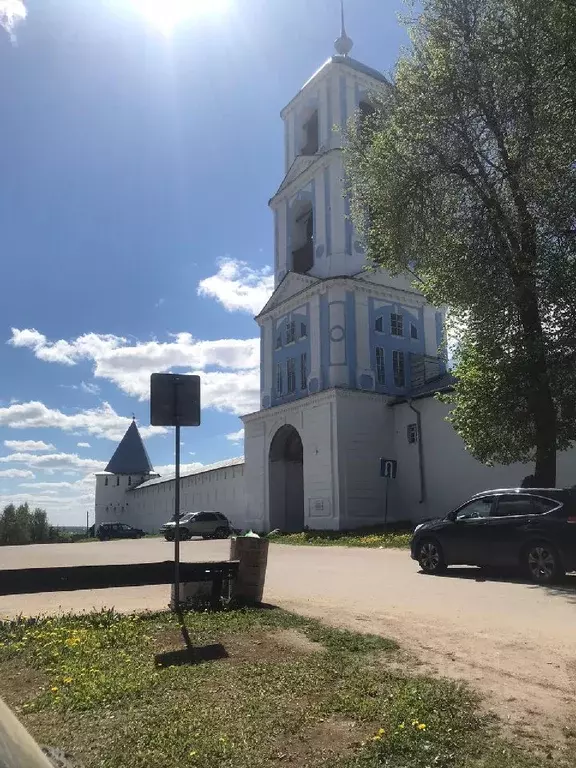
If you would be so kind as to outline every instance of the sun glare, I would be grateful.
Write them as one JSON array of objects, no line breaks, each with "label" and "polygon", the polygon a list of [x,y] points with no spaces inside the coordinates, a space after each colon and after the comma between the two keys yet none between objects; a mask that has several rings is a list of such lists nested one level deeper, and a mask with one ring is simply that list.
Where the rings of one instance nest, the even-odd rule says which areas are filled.
[{"label": "sun glare", "polygon": [[164,34],[169,35],[180,23],[192,18],[223,15],[230,7],[231,0],[131,0],[137,9],[155,26]]}]

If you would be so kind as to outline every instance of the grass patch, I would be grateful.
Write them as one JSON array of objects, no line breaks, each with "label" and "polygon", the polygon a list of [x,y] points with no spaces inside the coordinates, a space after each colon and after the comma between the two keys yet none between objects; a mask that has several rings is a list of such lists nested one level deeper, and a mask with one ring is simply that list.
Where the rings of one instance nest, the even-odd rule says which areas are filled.
[{"label": "grass patch", "polygon": [[107,611],[76,617],[13,621],[0,626],[0,670],[4,697],[41,744],[66,749],[84,768],[249,768],[271,768],[284,764],[329,768],[429,768],[529,768],[540,764],[501,741],[493,721],[481,714],[476,697],[466,686],[404,673],[389,662],[395,659],[397,644],[384,638],[343,631],[275,609],[186,614],[186,626],[195,648],[219,647],[222,652],[211,662],[191,664],[177,618],[168,613],[126,617]]},{"label": "grass patch", "polygon": [[365,530],[344,532],[332,531],[308,531],[291,534],[270,534],[268,538],[273,542],[291,545],[360,547],[369,548],[409,548],[412,533],[408,531],[399,531]]}]

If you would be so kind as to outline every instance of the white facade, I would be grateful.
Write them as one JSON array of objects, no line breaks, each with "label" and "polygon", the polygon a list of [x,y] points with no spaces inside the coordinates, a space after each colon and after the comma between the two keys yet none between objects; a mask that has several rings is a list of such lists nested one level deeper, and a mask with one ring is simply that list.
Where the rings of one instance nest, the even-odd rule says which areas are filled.
[{"label": "white facade", "polygon": [[[371,94],[390,87],[384,76],[345,55],[332,57],[306,84],[282,112],[285,128],[285,178],[270,202],[275,228],[275,291],[256,319],[261,332],[261,379],[260,410],[245,417],[245,458],[208,467],[181,479],[181,509],[187,511],[213,510],[225,514],[236,528],[257,530],[350,529],[397,521],[416,521],[444,514],[478,491],[496,487],[517,487],[532,469],[521,465],[487,468],[471,457],[446,419],[447,409],[431,395],[452,385],[444,365],[444,310],[431,306],[406,277],[366,271],[365,248],[349,217],[350,206],[344,194],[341,130],[333,130],[334,125],[342,126],[359,111],[370,107]],[[174,478],[156,479],[134,424],[128,446],[120,447],[110,463],[119,471],[97,475],[96,522],[121,521],[154,532],[174,513]],[[566,486],[576,485],[576,452],[572,450],[559,457],[558,484]],[[380,476],[380,458],[397,460],[397,478],[389,481]],[[146,471],[140,478],[122,471],[133,460]],[[336,45],[339,52],[349,51],[352,42],[343,35]]]},{"label": "white facade", "polygon": [[[128,485],[128,476],[98,473],[96,488],[96,525],[105,522],[123,522],[151,533],[157,532],[163,524],[172,518],[174,511],[175,479],[154,475],[153,479]],[[234,527],[243,528],[246,517],[246,502],[243,459],[233,459],[202,468],[180,478],[181,512],[190,512],[206,510],[219,512],[227,516]],[[132,478],[138,481],[142,478]]]}]

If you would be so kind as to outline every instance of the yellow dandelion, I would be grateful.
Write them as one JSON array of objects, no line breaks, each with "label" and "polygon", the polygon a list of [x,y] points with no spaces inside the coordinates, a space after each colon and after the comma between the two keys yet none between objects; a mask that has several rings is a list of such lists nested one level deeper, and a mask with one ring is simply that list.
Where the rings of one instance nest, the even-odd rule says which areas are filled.
[{"label": "yellow dandelion", "polygon": [[191,751],[190,750],[189,757],[193,757],[197,755],[197,751],[195,750]]},{"label": "yellow dandelion", "polygon": [[380,734],[376,734],[376,735],[372,737],[372,741],[379,741],[383,738],[382,737]]},{"label": "yellow dandelion", "polygon": [[422,731],[425,730],[426,730],[426,724],[422,723],[420,723],[417,725],[417,729]]},{"label": "yellow dandelion", "polygon": [[400,724],[399,723],[398,729],[401,730],[405,729],[405,724],[404,722]]},{"label": "yellow dandelion", "polygon": [[63,680],[64,683],[67,684],[71,684],[73,680],[73,678],[71,677],[64,677]]},{"label": "yellow dandelion", "polygon": [[378,734],[381,736],[385,734],[385,730],[384,728],[380,728],[378,731]]},{"label": "yellow dandelion", "polygon": [[58,688],[57,686],[53,686],[51,689],[52,694],[53,693],[57,693],[58,692]]}]

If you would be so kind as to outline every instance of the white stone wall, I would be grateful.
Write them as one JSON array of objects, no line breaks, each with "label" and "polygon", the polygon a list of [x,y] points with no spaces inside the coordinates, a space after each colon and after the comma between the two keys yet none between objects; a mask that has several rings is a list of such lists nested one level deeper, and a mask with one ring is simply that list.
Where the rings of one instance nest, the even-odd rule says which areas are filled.
[{"label": "white stone wall", "polygon": [[[96,513],[96,522],[124,522],[144,530],[149,533],[155,533],[174,514],[174,502],[175,480],[169,480],[152,484],[139,489],[127,490],[127,477],[121,478],[123,485],[118,488],[110,480],[108,488],[103,485],[104,479],[98,475],[97,480]],[[246,521],[246,500],[244,476],[244,464],[236,464],[183,477],[180,482],[181,494],[181,510],[188,512],[207,510],[220,512],[228,517],[233,526],[244,529]],[[115,506],[106,511],[112,497],[111,490],[122,488],[122,493]]]},{"label": "white stone wall", "polygon": [[118,476],[108,473],[97,473],[96,478],[95,513],[95,525],[106,522],[125,521],[126,509],[126,492],[128,488],[128,477]]},{"label": "white stone wall", "polygon": [[[380,524],[384,523],[386,481],[380,475],[380,457],[395,458],[395,449],[393,435],[393,414],[388,406],[389,398],[379,395],[343,390],[337,390],[337,411],[338,474],[340,487],[340,516],[341,528],[349,529]],[[389,494],[389,521],[396,519],[394,513],[397,506],[392,485]]]},{"label": "white stone wall", "polygon": [[269,530],[270,499],[269,452],[273,438],[282,426],[291,425],[297,430],[303,443],[304,507],[304,522],[308,527],[316,529],[338,529],[339,491],[337,479],[336,417],[336,390],[331,390],[285,406],[281,406],[244,417],[245,433],[247,520],[256,529]]},{"label": "white stone wall", "polygon": [[[507,466],[486,467],[465,451],[463,442],[446,420],[450,408],[431,397],[413,401],[413,406],[421,412],[423,460],[425,484],[425,500],[420,504],[420,488],[418,456],[418,445],[407,443],[407,426],[416,422],[416,417],[407,404],[393,406],[396,455],[398,462],[398,477],[394,484],[396,488],[394,510],[397,519],[410,519],[414,521],[443,515],[463,502],[475,493],[492,488],[518,487],[525,476],[533,472],[533,465],[514,464]],[[568,487],[576,484],[576,449],[572,449],[558,455],[557,487]]]}]

